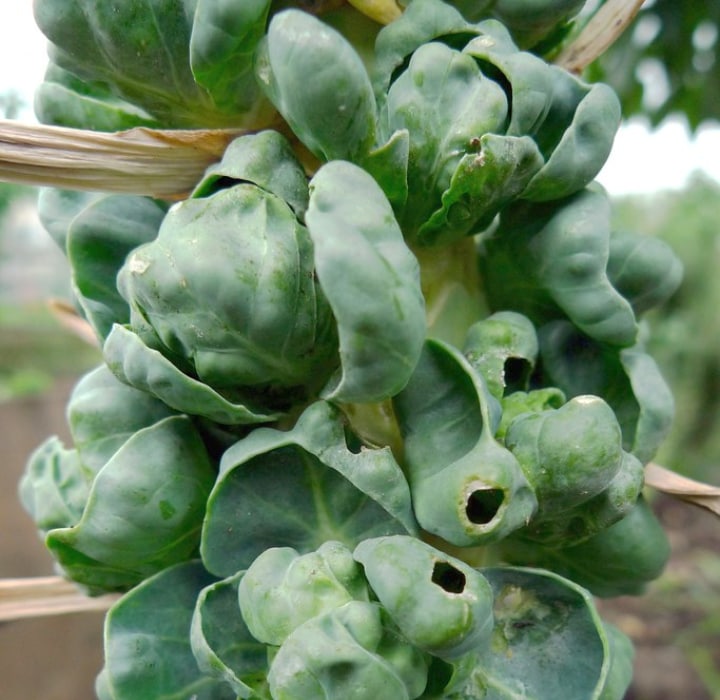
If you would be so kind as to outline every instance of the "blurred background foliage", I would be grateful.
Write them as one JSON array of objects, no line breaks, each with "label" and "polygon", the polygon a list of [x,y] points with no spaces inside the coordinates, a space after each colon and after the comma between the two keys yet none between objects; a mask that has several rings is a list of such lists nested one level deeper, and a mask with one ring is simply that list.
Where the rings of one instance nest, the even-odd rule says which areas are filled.
[{"label": "blurred background foliage", "polygon": [[717,481],[720,455],[720,273],[720,185],[702,174],[692,176],[685,190],[619,198],[614,201],[615,227],[656,236],[668,243],[683,262],[684,276],[681,286],[669,302],[649,315],[648,347],[660,366],[673,391],[676,402],[676,415],[672,431],[657,458],[658,462],[694,478]]},{"label": "blurred background foliage", "polygon": [[720,119],[720,59],[719,55],[720,2],[681,2],[677,0],[647,0],[632,26],[588,71],[587,76],[592,81],[601,80],[610,84],[620,95],[625,117],[644,115],[655,126],[672,114],[679,113],[685,116],[691,129],[695,130],[702,122]]}]

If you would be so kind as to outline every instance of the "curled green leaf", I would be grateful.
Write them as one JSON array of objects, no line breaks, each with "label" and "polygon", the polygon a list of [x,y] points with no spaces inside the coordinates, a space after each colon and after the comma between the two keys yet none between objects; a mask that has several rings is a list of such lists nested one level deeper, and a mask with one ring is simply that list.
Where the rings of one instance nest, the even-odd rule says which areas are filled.
[{"label": "curled green leaf", "polygon": [[382,400],[397,394],[405,385],[417,362],[425,335],[425,312],[417,261],[408,248],[390,205],[381,189],[367,172],[347,162],[336,161],[322,167],[310,182],[310,203],[306,217],[308,229],[314,245],[315,266],[320,285],[336,319],[339,338],[341,373],[324,392],[328,399],[347,402],[369,402]]},{"label": "curled green leaf", "polygon": [[266,686],[266,678],[268,667],[268,654],[266,645],[259,642],[250,634],[238,607],[238,586],[245,572],[239,572],[233,576],[223,580],[211,583],[201,590],[197,598],[191,624],[190,637],[191,648],[199,669],[204,675],[226,682],[235,694],[232,698],[256,698]]},{"label": "curled green leaf", "polygon": [[337,31],[313,16],[298,10],[290,9],[276,14],[270,23],[266,39],[260,47],[256,65],[257,79],[269,98],[300,140],[317,156],[325,161],[337,159],[357,160],[369,152],[375,141],[375,101],[371,83],[362,60],[348,41]]},{"label": "curled green leaf", "polygon": [[428,340],[415,372],[404,391],[395,398],[393,403],[404,442],[404,461],[413,499],[413,507],[418,521],[423,528],[458,546],[469,546],[501,539],[527,522],[537,508],[537,500],[516,458],[493,438],[499,423],[499,405],[489,392],[485,382],[459,351],[439,341]]},{"label": "curled green leaf", "polygon": [[519,204],[505,210],[497,230],[483,240],[479,264],[489,302],[493,309],[517,311],[525,315],[537,326],[549,321],[566,317],[585,333],[601,342],[628,347],[635,342],[638,329],[632,306],[613,286],[607,274],[610,245],[610,223],[609,200],[604,192],[594,189],[587,189],[561,201],[545,204]]},{"label": "curled green leaf", "polygon": [[498,400],[502,399],[504,394],[528,388],[528,382],[538,354],[537,337],[533,325],[526,317],[514,312],[497,312],[485,319],[474,324],[468,329],[463,352],[470,363],[485,379],[490,393]]}]

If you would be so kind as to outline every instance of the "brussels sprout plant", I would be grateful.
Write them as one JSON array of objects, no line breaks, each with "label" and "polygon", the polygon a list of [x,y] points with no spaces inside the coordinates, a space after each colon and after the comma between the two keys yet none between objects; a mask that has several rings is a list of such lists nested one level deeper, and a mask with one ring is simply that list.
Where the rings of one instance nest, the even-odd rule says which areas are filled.
[{"label": "brussels sprout plant", "polygon": [[638,593],[664,570],[669,544],[643,493],[644,473],[673,419],[673,398],[645,345],[647,310],[669,298],[680,282],[680,264],[667,246],[611,227],[609,197],[594,180],[609,154],[622,109],[608,86],[588,83],[552,61],[586,20],[579,0],[353,0],[349,3],[254,0],[34,0],[36,21],[49,40],[50,65],[36,98],[37,117],[45,123],[101,132],[133,127],[237,130],[235,139],[184,200],[171,202],[146,196],[47,189],[38,200],[42,222],[70,259],[75,304],[102,347],[103,363],[78,382],[67,407],[71,446],[51,437],[31,455],[19,494],[62,574],[92,596],[120,592],[105,621],[105,664],[95,683],[99,700],[404,700],[621,700],[632,678],[631,641],[599,617],[593,598]]}]

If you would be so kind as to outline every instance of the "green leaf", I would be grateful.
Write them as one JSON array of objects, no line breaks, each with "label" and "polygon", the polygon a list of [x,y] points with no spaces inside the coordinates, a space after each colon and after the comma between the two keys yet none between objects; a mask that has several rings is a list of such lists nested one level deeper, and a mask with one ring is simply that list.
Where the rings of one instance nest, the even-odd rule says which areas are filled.
[{"label": "green leaf", "polygon": [[73,218],[67,231],[67,254],[72,270],[72,282],[79,302],[88,320],[101,340],[107,337],[114,323],[127,323],[130,319],[130,311],[127,303],[118,292],[115,281],[118,273],[129,253],[142,244],[152,241],[156,237],[167,207],[146,197],[109,195],[93,201]]},{"label": "green leaf", "polygon": [[640,595],[649,583],[661,575],[670,554],[670,546],[664,530],[644,498],[640,497],[628,514],[616,523],[578,544],[565,547],[545,547],[535,544],[523,546],[520,542],[509,543],[502,553],[512,563],[547,568],[574,581],[599,597],[611,597],[623,595]]},{"label": "green leaf", "polygon": [[[644,486],[644,467],[640,461],[630,453],[624,452],[620,468],[604,490],[595,496],[570,509],[565,509],[558,513],[549,512],[542,518],[534,519],[515,534],[519,538],[551,547],[570,547],[584,541],[613,525],[630,513],[635,506]],[[508,539],[507,546],[512,547],[512,543]]]},{"label": "green leaf", "polygon": [[514,37],[521,45],[532,47],[549,34],[558,26],[563,24],[579,12],[585,4],[583,0],[543,0],[539,1],[515,0],[497,0],[492,7],[492,14],[510,29]]},{"label": "green leaf", "polygon": [[314,244],[315,266],[320,285],[334,313],[339,333],[341,374],[325,392],[328,399],[349,402],[372,402],[389,398],[401,390],[415,367],[425,335],[425,312],[417,261],[406,245],[390,205],[382,191],[370,175],[355,165],[340,161],[324,165],[311,181],[307,225]]},{"label": "green leaf", "polygon": [[238,607],[238,586],[245,572],[239,572],[233,576],[205,587],[199,594],[192,619],[190,639],[192,650],[200,670],[205,675],[227,682],[238,698],[255,698],[254,692],[264,686],[268,667],[267,648],[250,634]]},{"label": "green leaf", "polygon": [[527,318],[514,312],[498,312],[474,324],[468,329],[463,352],[475,371],[481,374],[485,380],[489,391],[498,400],[502,399],[504,394],[528,388],[528,382],[538,354],[538,343],[534,327]]},{"label": "green leaf", "polygon": [[275,547],[267,549],[253,561],[239,584],[238,598],[242,615],[253,637],[269,645],[280,646],[292,631],[308,620],[354,600],[368,600],[368,590],[362,569],[353,558],[351,551],[341,543],[329,541],[322,544],[316,551],[302,554],[289,547]]},{"label": "green leaf", "polygon": [[115,325],[103,345],[103,352],[106,363],[116,377],[133,387],[149,393],[177,411],[205,417],[222,424],[239,425],[267,422],[277,418],[279,414],[254,408],[248,403],[230,401],[207,385],[185,374],[159,352],[150,348],[143,343],[139,336],[123,326]]},{"label": "green leaf", "polygon": [[669,245],[655,236],[634,234],[626,232],[613,231],[610,240],[610,253],[608,262],[607,273],[613,285],[632,305],[637,316],[654,307],[662,304],[673,295],[682,281],[683,271],[682,263]]},{"label": "green leaf", "polygon": [[380,603],[387,611],[405,638],[412,644],[429,653],[444,659],[454,659],[472,651],[477,652],[488,647],[493,624],[492,591],[483,575],[465,563],[438,550],[413,537],[397,535],[365,540],[356,547],[353,557],[363,565],[368,582]]},{"label": "green leaf", "polygon": [[220,162],[211,165],[205,172],[203,179],[199,182],[192,195],[196,198],[209,196],[229,186],[243,182],[249,182],[286,201],[297,217],[302,220],[308,205],[308,192],[307,177],[290,144],[280,132],[268,130],[257,133],[241,136],[231,142],[226,149]]},{"label": "green leaf", "polygon": [[486,700],[518,700],[523,697],[538,700],[555,700],[559,698],[586,698],[594,700],[621,700],[626,689],[616,682],[617,695],[603,695],[617,654],[621,657],[629,652],[629,648],[610,639],[589,594],[577,585],[550,572],[530,569],[502,567],[481,570],[492,586],[495,601],[494,608],[495,623],[491,653],[483,652],[477,656],[477,664],[464,687],[448,695],[448,699],[479,698]]},{"label": "green leaf", "polygon": [[286,432],[260,427],[227,450],[222,459],[219,477],[208,501],[208,510],[203,529],[201,551],[207,568],[218,576],[226,576],[249,566],[268,547],[292,547],[301,554],[315,550],[328,540],[336,540],[350,547],[369,537],[416,531],[407,483],[389,449],[362,449],[355,454],[347,447],[341,412],[324,402],[318,402],[307,408],[292,430]]},{"label": "green leaf", "polygon": [[375,49],[376,58],[373,76],[377,100],[382,105],[388,89],[402,67],[407,62],[414,51],[424,44],[455,34],[462,37],[467,31],[472,36],[478,32],[458,12],[447,3],[436,0],[414,0],[409,3],[400,17],[381,29],[377,37]]},{"label": "green leaf", "polygon": [[458,350],[437,340],[428,340],[415,372],[407,386],[394,400],[395,411],[404,441],[404,459],[416,517],[423,528],[458,546],[469,546],[501,539],[528,521],[537,506],[537,501],[515,457],[493,439],[499,420],[499,406],[488,390],[485,382]]},{"label": "green leaf", "polygon": [[46,544],[70,578],[91,588],[112,589],[129,586],[170,565],[191,558],[197,549],[205,506],[215,474],[200,438],[187,417],[169,417],[136,432],[113,456],[94,479],[83,515],[75,526],[49,531]]},{"label": "green leaf", "polygon": [[670,428],[674,412],[673,396],[653,358],[645,352],[640,345],[620,350],[598,343],[584,335],[567,322],[554,322],[542,328],[538,332],[542,362],[542,382],[559,387],[569,397],[585,394],[592,394],[603,397],[613,409],[621,426],[623,438],[623,448],[645,463],[653,457]]},{"label": "green leaf", "polygon": [[268,677],[272,697],[278,700],[314,700],[318,698],[350,698],[354,696],[379,700],[411,700],[422,694],[427,678],[427,662],[424,656],[393,631],[379,605],[367,602],[353,601],[329,612],[311,619],[299,627],[287,638],[273,659]]},{"label": "green leaf", "polygon": [[560,408],[567,400],[563,392],[555,387],[544,387],[527,392],[516,391],[501,398],[502,415],[500,424],[495,434],[498,440],[504,441],[508,428],[514,419],[525,413],[537,413],[548,410]]},{"label": "green leaf", "polygon": [[[584,87],[586,91],[575,105],[563,105],[558,108],[564,110],[574,106],[574,112],[567,119],[565,129],[560,139],[554,145],[545,165],[532,179],[521,196],[532,201],[547,201],[571,195],[591,183],[606,162],[621,120],[621,106],[614,92],[602,83]],[[553,67],[555,73],[552,80],[556,83],[574,78]],[[562,123],[562,119],[554,114],[557,107],[552,105],[548,120],[550,124]],[[572,92],[568,85],[567,93]]]},{"label": "green leaf", "polygon": [[195,81],[211,95],[215,103],[224,112],[238,112],[249,113],[258,108],[258,88],[254,75],[254,55],[256,47],[264,35],[271,0],[245,0],[241,4],[230,0],[196,0],[189,46],[189,62]]},{"label": "green leaf", "polygon": [[621,117],[620,103],[611,89],[601,84],[590,85],[557,66],[550,65],[532,54],[516,50],[513,45],[493,37],[480,36],[467,44],[464,51],[478,60],[486,74],[494,77],[508,92],[510,121],[506,131],[509,136],[532,136],[545,160],[545,164],[532,178],[521,196],[534,201],[545,201],[565,197],[586,187],[601,169],[608,157]]},{"label": "green leaf", "polygon": [[105,669],[101,675],[104,691],[115,700],[138,700],[143,697],[158,700],[182,700],[188,698],[199,700],[235,700],[236,694],[225,684],[205,675],[198,669],[190,645],[191,620],[198,595],[213,580],[198,562],[188,562],[164,570],[143,582],[120,599],[107,613],[105,624]]},{"label": "green leaf", "polygon": [[499,310],[514,310],[527,316],[536,326],[566,316],[585,333],[601,342],[624,346],[633,345],[638,329],[631,305],[612,285],[607,274],[610,233],[610,217],[609,200],[603,191],[587,189],[561,201],[545,204],[518,204],[505,210],[495,231],[483,240],[479,259],[481,274],[486,283],[486,293],[492,308]]},{"label": "green leaf", "polygon": [[485,230],[501,210],[525,191],[531,179],[543,166],[543,159],[533,139],[528,136],[519,137],[485,134],[478,139],[477,152],[464,154],[453,174],[448,188],[441,196],[442,205],[421,228],[421,240],[438,242]]},{"label": "green leaf", "polygon": [[139,107],[118,97],[112,91],[110,86],[97,82],[87,82],[64,70],[51,62],[48,66],[42,83],[36,88],[33,101],[34,113],[40,123],[76,128],[83,128],[104,132],[113,132],[139,127],[157,128],[161,125],[156,119]]},{"label": "green leaf", "polygon": [[383,191],[396,212],[401,212],[407,202],[408,194],[408,187],[407,176],[409,153],[409,134],[405,129],[393,133],[388,139],[386,143],[372,150],[361,162],[362,167],[372,175]]},{"label": "green leaf", "polygon": [[83,209],[95,200],[103,196],[101,193],[95,193],[49,188],[40,189],[37,206],[39,219],[45,229],[60,248],[66,252],[68,231],[72,221]]},{"label": "green leaf", "polygon": [[293,132],[310,151],[323,160],[345,159],[355,161],[360,159],[370,151],[375,141],[375,101],[371,84],[362,60],[351,45],[339,32],[307,13],[292,9],[277,13],[270,22],[266,41],[259,48],[256,67],[257,79],[271,101],[289,124]]}]

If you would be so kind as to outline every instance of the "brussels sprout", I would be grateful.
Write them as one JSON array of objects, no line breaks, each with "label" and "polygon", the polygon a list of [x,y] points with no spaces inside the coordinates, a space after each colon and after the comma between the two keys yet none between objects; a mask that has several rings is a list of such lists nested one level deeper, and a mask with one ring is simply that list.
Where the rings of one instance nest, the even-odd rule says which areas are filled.
[{"label": "brussels sprout", "polygon": [[264,551],[251,565],[240,582],[238,591],[240,610],[251,634],[260,641],[272,645],[279,646],[295,628],[313,617],[323,614],[352,600],[368,600],[367,587],[360,568],[347,548],[339,542],[326,542],[314,552],[302,555],[292,548],[271,548]]},{"label": "brussels sprout", "polygon": [[340,607],[309,620],[291,633],[273,658],[268,675],[270,691],[274,700],[308,700],[316,698],[351,698],[355,700],[411,700],[422,695],[427,679],[427,658],[395,632],[378,605],[369,602],[351,601]]},{"label": "brussels sprout", "polygon": [[572,399],[559,408],[535,413],[521,414],[508,427],[505,437],[505,445],[517,458],[538,500],[537,518],[541,519],[574,508],[596,496],[606,488],[618,472],[622,463],[621,431],[613,411],[601,398],[593,396],[580,396]]},{"label": "brussels sprout", "polygon": [[36,22],[49,41],[50,70],[37,95],[36,106],[38,116],[51,123],[82,128],[117,130],[137,125],[191,128],[261,126],[270,124],[274,112],[262,98],[253,73],[253,53],[264,32],[271,0],[247,0],[241,3],[218,2],[214,0],[185,0],[179,3],[128,0],[110,5],[92,0],[39,0],[33,5]]},{"label": "brussels sprout", "polygon": [[477,651],[489,645],[493,622],[492,608],[493,598],[490,586],[482,574],[466,564],[414,538],[399,535],[365,540],[356,547],[353,555],[363,566],[369,585],[406,639],[419,648],[442,658],[454,659],[472,651]]}]

